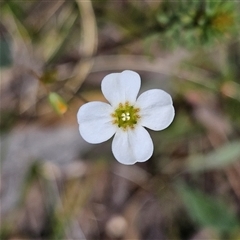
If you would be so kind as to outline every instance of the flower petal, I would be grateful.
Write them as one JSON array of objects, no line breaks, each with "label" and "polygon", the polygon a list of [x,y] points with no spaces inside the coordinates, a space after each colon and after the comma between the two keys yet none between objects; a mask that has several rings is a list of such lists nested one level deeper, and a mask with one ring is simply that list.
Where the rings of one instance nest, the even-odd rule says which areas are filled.
[{"label": "flower petal", "polygon": [[125,131],[119,128],[115,135],[112,144],[112,150],[115,157],[120,163],[128,165],[131,165],[137,162],[143,162],[147,160],[152,156],[153,150],[153,143],[151,138],[149,134],[146,129],[141,126],[136,126],[134,130],[130,129]]},{"label": "flower petal", "polygon": [[116,131],[116,127],[112,122],[111,114],[113,111],[113,109],[109,104],[101,102],[91,102],[85,104],[81,106],[77,114],[77,117],[79,125],[79,129],[80,133],[84,140],[85,140],[90,143],[100,143],[106,141],[113,136],[113,135]]},{"label": "flower petal", "polygon": [[164,91],[159,89],[154,89],[145,92],[140,95],[137,100],[136,105],[136,106],[140,108],[140,117],[141,115],[140,123],[141,125],[153,130],[157,131],[162,130],[166,128],[170,125],[174,118],[175,113],[174,108],[172,104],[172,99],[170,95]]},{"label": "flower petal", "polygon": [[124,103],[128,101],[133,104],[136,100],[137,95],[139,91],[141,83],[141,80],[139,74],[135,72],[128,70],[126,70],[120,73],[113,73],[108,75],[102,80],[102,84],[101,85],[102,91],[105,97],[110,103],[113,107],[117,107],[119,103]]}]

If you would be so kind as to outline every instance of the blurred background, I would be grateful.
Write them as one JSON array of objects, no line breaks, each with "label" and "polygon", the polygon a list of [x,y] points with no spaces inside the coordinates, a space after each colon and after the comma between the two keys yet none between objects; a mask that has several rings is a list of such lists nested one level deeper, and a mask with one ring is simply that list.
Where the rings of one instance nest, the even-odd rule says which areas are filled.
[{"label": "blurred background", "polygon": [[[72,0],[32,1],[2,0],[0,4],[0,23],[1,119],[1,181],[0,185],[1,203],[1,239],[44,239],[48,240],[75,239],[119,239],[165,240],[240,239],[240,30],[240,1],[218,1],[185,1],[110,0],[94,1]],[[171,94],[176,112],[175,120],[168,129],[160,132],[150,131],[155,147],[154,153],[150,160],[130,166],[120,165],[111,154],[111,140],[101,144],[93,145],[86,143],[79,134],[76,114],[80,106],[86,102],[96,100],[105,101],[100,89],[101,80],[109,73],[122,71],[127,69],[137,71],[142,77],[142,91],[154,88],[163,89]]]}]

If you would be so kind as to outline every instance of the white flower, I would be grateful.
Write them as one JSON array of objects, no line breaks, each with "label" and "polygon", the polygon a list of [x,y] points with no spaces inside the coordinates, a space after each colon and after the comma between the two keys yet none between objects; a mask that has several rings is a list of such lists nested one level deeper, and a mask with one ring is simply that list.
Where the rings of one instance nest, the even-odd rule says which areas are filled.
[{"label": "white flower", "polygon": [[163,90],[157,89],[149,90],[143,93],[137,98],[141,83],[139,74],[129,70],[118,73],[113,73],[106,76],[102,81],[101,87],[103,94],[110,104],[96,101],[87,103],[81,106],[77,114],[80,134],[87,142],[95,144],[106,141],[114,135],[112,146],[112,151],[115,157],[120,163],[130,165],[139,162],[143,162],[149,159],[153,153],[153,142],[148,132],[144,127],[157,131],[167,128],[173,120],[175,113],[171,96]]}]

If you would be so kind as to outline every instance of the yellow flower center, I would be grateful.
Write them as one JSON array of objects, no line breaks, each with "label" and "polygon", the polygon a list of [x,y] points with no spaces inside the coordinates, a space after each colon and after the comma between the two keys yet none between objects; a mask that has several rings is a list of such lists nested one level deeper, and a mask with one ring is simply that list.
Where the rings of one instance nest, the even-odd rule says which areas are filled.
[{"label": "yellow flower center", "polygon": [[116,124],[119,128],[123,128],[123,130],[125,130],[130,127],[132,130],[140,118],[139,114],[138,114],[140,110],[139,108],[135,108],[135,107],[129,104],[129,102],[127,102],[124,104],[120,103],[119,105],[111,115],[113,119],[113,124]]}]

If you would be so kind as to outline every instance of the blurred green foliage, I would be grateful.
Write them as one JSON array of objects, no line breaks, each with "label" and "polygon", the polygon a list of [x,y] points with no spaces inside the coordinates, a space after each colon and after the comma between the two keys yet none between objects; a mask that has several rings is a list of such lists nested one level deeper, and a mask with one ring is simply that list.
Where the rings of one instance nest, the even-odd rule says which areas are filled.
[{"label": "blurred green foliage", "polygon": [[[100,3],[94,2],[94,4],[101,15],[109,17],[106,20],[110,19],[119,27],[123,29],[126,35],[126,39],[123,41],[131,41],[135,38],[150,39],[154,36],[154,40],[158,40],[159,44],[171,48],[175,48],[181,46],[192,49],[201,46],[206,47],[210,47],[219,42],[230,39],[234,36],[238,35],[239,31],[239,4],[234,1],[227,1],[223,0],[215,1],[208,0],[202,1],[187,1],[182,0],[178,1],[157,1],[153,6],[146,4],[142,4],[137,2],[129,1],[124,2],[120,8],[125,9],[122,11],[115,11],[114,9],[108,8],[104,9]],[[132,16],[126,19],[125,15]],[[108,1],[105,2],[107,5]]]},{"label": "blurred green foliage", "polygon": [[0,68],[5,67],[7,67],[11,65],[12,63],[12,56],[10,48],[11,49],[10,43],[11,43],[10,39],[6,39],[6,38],[1,36],[0,39]]},{"label": "blurred green foliage", "polygon": [[213,152],[203,155],[196,155],[198,156],[191,155],[187,161],[187,169],[192,172],[202,171],[207,170],[222,168],[223,168],[239,160],[240,152],[240,141],[235,141],[237,142],[232,142],[225,145]]},{"label": "blurred green foliage", "polygon": [[237,34],[237,28],[239,19],[237,5],[232,1],[223,1],[225,0],[215,1],[207,0],[205,1],[180,1],[176,2],[170,1],[164,1],[157,15],[157,19],[159,23],[164,30],[162,35],[166,42],[176,46],[182,45],[183,46],[193,48],[199,45],[206,46],[210,46],[225,37],[226,38],[231,32]]},{"label": "blurred green foliage", "polygon": [[239,228],[240,224],[234,212],[229,210],[228,204],[223,202],[219,199],[211,197],[198,190],[189,187],[184,185],[179,185],[178,188],[181,197],[187,209],[189,214],[193,219],[195,221],[203,227],[213,228],[219,232],[222,236],[226,236],[225,233],[229,237]]}]

